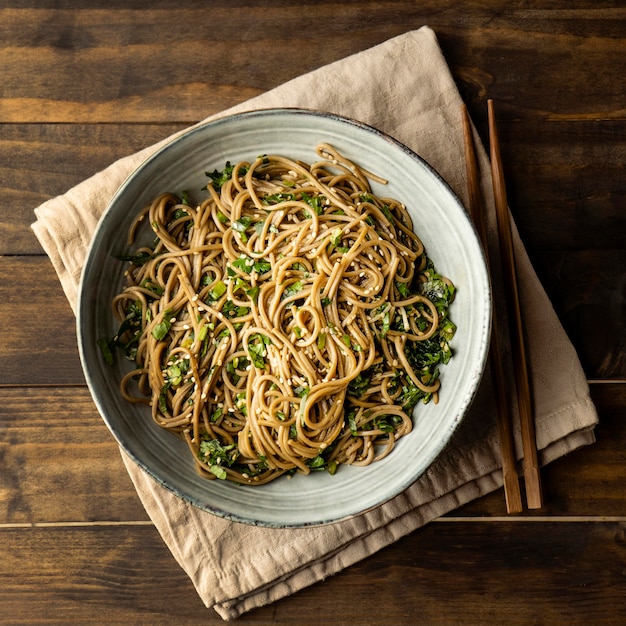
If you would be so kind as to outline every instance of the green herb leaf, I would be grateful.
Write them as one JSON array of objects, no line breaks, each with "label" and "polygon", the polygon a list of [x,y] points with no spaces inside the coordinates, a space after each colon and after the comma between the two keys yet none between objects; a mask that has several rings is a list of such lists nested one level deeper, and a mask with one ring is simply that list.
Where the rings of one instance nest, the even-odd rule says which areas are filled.
[{"label": "green herb leaf", "polygon": [[317,342],[317,347],[321,350],[325,349],[326,341],[326,337],[327,337],[326,333],[321,333],[318,335]]},{"label": "green herb leaf", "polygon": [[218,439],[208,439],[200,441],[199,459],[209,465],[213,465],[225,467],[230,467],[236,460],[239,454],[236,444],[222,445]]},{"label": "green herb leaf", "polygon": [[134,255],[118,255],[117,258],[122,261],[127,261],[136,266],[140,266],[146,263],[154,257],[153,253],[145,251],[141,251]]},{"label": "green herb leaf", "polygon": [[396,282],[395,284],[398,291],[402,297],[407,298],[411,296],[411,292],[409,287],[406,283],[397,281]]},{"label": "green herb leaf", "polygon": [[223,170],[220,171],[216,169],[212,172],[205,172],[205,175],[210,178],[210,183],[215,190],[215,191],[219,192],[222,186],[231,178],[234,167],[229,161],[227,161]]},{"label": "green herb leaf", "polygon": [[167,381],[162,387],[159,394],[158,403],[158,407],[160,412],[165,416],[169,416],[170,414],[167,404],[167,393],[171,384]]},{"label": "green herb leaf", "polygon": [[157,340],[162,340],[166,336],[169,331],[171,327],[171,323],[170,319],[171,313],[168,309],[164,313],[163,320],[159,323],[155,325],[152,331],[152,336]]},{"label": "green herb leaf", "polygon": [[326,198],[320,195],[316,195],[312,196],[306,193],[302,193],[302,200],[307,204],[312,207],[317,215],[323,214],[324,210],[324,203],[326,202]]},{"label": "green herb leaf", "polygon": [[113,365],[114,360],[113,357],[112,347],[113,343],[105,338],[101,338],[97,340],[97,344],[101,351],[103,358],[108,365]]},{"label": "green herb leaf", "polygon": [[381,207],[381,210],[384,215],[390,223],[391,225],[395,224],[395,220],[393,215],[389,207],[385,205]]},{"label": "green herb leaf", "polygon": [[243,216],[233,223],[232,227],[234,231],[241,232],[245,232],[252,222],[252,218],[248,216]]},{"label": "green herb leaf", "polygon": [[294,194],[286,193],[277,193],[275,194],[270,194],[266,196],[262,199],[263,204],[269,205],[273,205],[281,203],[287,201],[293,201],[295,198]]},{"label": "green herb leaf", "polygon": [[303,283],[300,281],[296,281],[288,286],[283,293],[284,297],[289,297],[297,294],[302,291],[303,287]]},{"label": "green herb leaf", "polygon": [[266,346],[271,344],[271,339],[265,335],[259,333],[250,336],[248,343],[248,352],[254,366],[259,369],[264,369],[266,364],[264,358],[267,354]]},{"label": "green herb leaf", "polygon": [[209,469],[218,479],[222,480],[226,480],[227,478],[227,473],[225,469],[221,466],[216,464],[210,466]]}]

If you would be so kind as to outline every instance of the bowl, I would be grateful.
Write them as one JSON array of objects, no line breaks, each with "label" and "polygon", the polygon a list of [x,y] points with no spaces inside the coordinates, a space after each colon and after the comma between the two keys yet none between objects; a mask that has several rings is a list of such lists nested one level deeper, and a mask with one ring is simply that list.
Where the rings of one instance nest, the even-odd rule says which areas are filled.
[{"label": "bowl", "polygon": [[[384,133],[362,123],[332,114],[296,109],[269,109],[238,114],[199,125],[173,139],[139,166],[120,187],[101,218],[90,245],[79,288],[77,331],[80,356],[89,390],[110,432],[131,459],[159,484],[187,502],[213,514],[238,522],[271,527],[297,527],[334,523],[373,509],[402,492],[421,476],[443,450],[472,403],[485,366],[491,323],[491,292],[485,261],[476,232],[461,202],[435,170],[411,150]],[[458,328],[452,343],[454,357],[441,371],[441,390],[438,403],[418,404],[414,412],[414,430],[399,440],[390,455],[366,467],[341,466],[335,475],[323,472],[281,478],[258,487],[243,486],[220,480],[208,480],[199,475],[185,442],[155,425],[146,406],[127,403],[119,392],[119,380],[133,365],[121,358],[113,366],[106,364],[96,343],[100,337],[113,337],[118,325],[112,314],[111,299],[122,287],[124,264],[116,256],[126,251],[126,232],[134,216],[160,192],[199,189],[207,183],[205,172],[223,168],[226,161],[252,160],[260,154],[275,153],[312,163],[315,159],[315,147],[325,141],[363,167],[390,181],[386,185],[372,184],[374,192],[406,203],[415,229],[439,272],[451,278],[458,290],[449,315]]]}]

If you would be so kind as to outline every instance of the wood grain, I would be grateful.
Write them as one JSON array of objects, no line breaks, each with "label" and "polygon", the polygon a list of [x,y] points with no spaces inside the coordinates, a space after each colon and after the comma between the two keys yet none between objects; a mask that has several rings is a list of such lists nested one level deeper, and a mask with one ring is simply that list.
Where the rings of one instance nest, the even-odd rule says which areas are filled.
[{"label": "wood grain", "polygon": [[206,609],[145,514],[123,465],[119,450],[96,410],[85,385],[78,358],[74,318],[51,265],[30,229],[34,208],[119,159],[208,116],[272,88],[296,76],[426,24],[434,29],[454,78],[483,140],[487,138],[486,98],[495,99],[510,208],[537,273],[582,361],[600,417],[596,443],[542,468],[545,508],[519,516],[507,516],[501,490],[468,504],[325,581],[239,619],[250,624],[404,625],[415,624],[618,624],[624,621],[626,438],[626,251],[626,110],[624,98],[626,9],[622,0],[554,0],[442,2],[438,0],[247,1],[91,0],[4,0],[0,10],[0,298],[5,314],[0,330],[0,624],[152,624],[224,624],[214,611]]},{"label": "wood grain", "polygon": [[[241,623],[319,625],[321,621],[334,624],[383,624],[444,623],[483,624],[500,615],[499,624],[590,624],[599,613],[620,616],[626,608],[623,592],[623,569],[626,564],[626,538],[622,524],[614,522],[543,523],[538,535],[536,522],[512,523],[483,521],[475,522],[436,522],[327,580],[241,618]],[[80,528],[36,528],[0,529],[0,603],[20,623],[28,623],[31,615],[52,615],[51,620],[37,623],[123,624],[134,623],[167,624],[223,624],[213,611],[204,609],[191,584],[164,545],[153,526],[107,527],[96,526]],[[29,564],[34,558],[40,564],[35,572]],[[327,613],[332,597],[332,616]]]},{"label": "wood grain", "polygon": [[[548,118],[572,120],[593,118],[624,119],[626,113],[620,81],[625,72],[622,38],[626,21],[625,9],[614,3],[579,3],[576,11],[566,2],[557,2],[547,9],[533,3],[504,11],[494,11],[492,3],[476,0],[465,3],[463,10],[432,0],[425,2],[354,2],[328,3],[283,1],[246,6],[245,12],[236,11],[236,3],[212,3],[210,8],[192,3],[165,8],[144,1],[111,12],[103,11],[101,2],[83,2],[80,9],[32,8],[0,10],[0,66],[12,68],[4,78],[0,115],[8,122],[119,122],[194,121],[260,93],[305,72],[381,42],[406,30],[428,24],[438,33],[444,53],[471,102],[486,95],[508,102],[507,115],[533,114]],[[511,57],[519,60],[514,72],[509,71]],[[81,69],[81,81],[74,80],[77,64]]]},{"label": "wood grain", "polygon": [[34,209],[45,201],[63,194],[70,188],[103,169],[118,159],[160,141],[185,126],[178,124],[159,125],[37,124],[0,124],[0,187],[3,191],[0,201],[0,255],[23,254],[41,254],[42,250],[30,227],[35,220]]},{"label": "wood grain", "polygon": [[[16,387],[0,388],[0,510],[0,523],[23,523],[93,521],[135,521],[148,519],[123,465],[118,447],[99,415],[86,387]],[[70,498],[59,497],[66,489],[72,493]]]}]

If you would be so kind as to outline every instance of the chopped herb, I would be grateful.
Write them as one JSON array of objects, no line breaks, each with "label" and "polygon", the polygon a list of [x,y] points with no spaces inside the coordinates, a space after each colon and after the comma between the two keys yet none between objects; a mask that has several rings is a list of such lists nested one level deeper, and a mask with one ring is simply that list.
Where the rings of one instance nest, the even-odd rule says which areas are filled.
[{"label": "chopped herb", "polygon": [[171,327],[171,323],[170,319],[171,313],[169,310],[165,310],[163,317],[163,320],[159,323],[155,325],[152,331],[152,336],[157,340],[162,340],[166,336],[169,331]]},{"label": "chopped herb", "polygon": [[140,251],[134,255],[118,255],[117,258],[122,261],[129,261],[132,265],[139,266],[143,265],[153,258],[154,258],[154,254],[146,251]]},{"label": "chopped herb", "polygon": [[210,418],[210,422],[212,423],[216,423],[223,414],[223,408],[219,407],[211,414]]},{"label": "chopped herb", "polygon": [[240,233],[241,239],[244,244],[249,240],[246,234],[247,227],[248,228],[252,222],[252,218],[247,216],[243,216],[232,224],[232,229],[239,233]]},{"label": "chopped herb", "polygon": [[269,205],[273,205],[288,201],[293,201],[295,198],[294,194],[286,193],[275,193],[277,194],[266,195],[262,200],[263,204]]},{"label": "chopped herb", "polygon": [[302,291],[303,287],[303,283],[301,281],[297,281],[288,286],[284,291],[284,297],[290,297],[297,294]]},{"label": "chopped herb", "polygon": [[113,365],[114,359],[112,350],[113,342],[104,338],[100,338],[97,342],[97,344],[100,348],[103,357],[105,361],[108,365]]},{"label": "chopped herb", "polygon": [[171,416],[167,404],[167,393],[171,384],[167,381],[162,387],[159,394],[158,402],[158,406],[159,410],[162,414],[166,416]]},{"label": "chopped herb", "polygon": [[321,470],[325,468],[326,462],[321,454],[313,458],[308,460],[305,464],[312,470]]},{"label": "chopped herb", "polygon": [[248,352],[252,362],[255,367],[261,369],[265,369],[265,360],[264,358],[267,354],[266,346],[272,343],[270,338],[260,333],[255,334],[250,336],[250,340],[248,342]]},{"label": "chopped herb", "polygon": [[238,457],[239,453],[236,444],[222,445],[218,439],[209,439],[200,441],[200,447],[199,456],[200,460],[206,463],[210,466],[225,467],[231,467]]},{"label": "chopped herb", "polygon": [[320,333],[318,336],[317,343],[317,347],[321,350],[325,349],[326,343],[326,333]]},{"label": "chopped herb", "polygon": [[391,225],[395,224],[395,220],[393,215],[389,207],[385,205],[381,207],[381,210],[384,215],[390,223]]},{"label": "chopped herb", "polygon": [[431,300],[440,314],[445,312],[454,298],[455,292],[455,288],[446,282],[437,274],[431,270],[431,277],[425,282],[421,284],[421,293],[430,300]]},{"label": "chopped herb", "polygon": [[[263,274],[267,272],[271,269],[271,263],[263,259],[256,260],[256,261],[244,255],[234,260],[231,264],[232,267],[249,274],[253,270],[260,274]],[[229,275],[235,275],[235,272],[229,267]]]},{"label": "chopped herb", "polygon": [[329,242],[328,251],[329,254],[336,248],[338,247],[342,240],[342,230],[338,228],[334,230]]},{"label": "chopped herb", "polygon": [[216,169],[212,172],[205,172],[205,175],[210,178],[209,184],[214,188],[216,192],[220,192],[221,188],[227,181],[231,179],[234,166],[231,165],[230,161],[227,161],[224,169],[220,171]]},{"label": "chopped herb", "polygon": [[173,387],[180,385],[184,376],[189,371],[190,363],[188,359],[182,359],[172,364],[163,371],[164,379]]},{"label": "chopped herb", "polygon": [[222,466],[216,464],[210,466],[209,469],[218,479],[222,480],[226,480],[227,476],[227,472],[226,471]]},{"label": "chopped herb", "polygon": [[256,304],[258,300],[258,296],[260,291],[260,287],[258,286],[255,286],[248,288],[245,290],[251,301]]},{"label": "chopped herb", "polygon": [[324,210],[324,203],[326,202],[326,198],[320,195],[312,196],[306,193],[302,193],[302,200],[307,204],[312,207],[317,215],[323,214]]},{"label": "chopped herb", "polygon": [[407,283],[396,281],[395,285],[398,291],[402,297],[407,298],[411,296],[411,292],[409,287]]},{"label": "chopped herb", "polygon": [[146,278],[142,282],[140,286],[144,288],[158,296],[161,296],[164,292],[164,288],[157,284]]},{"label": "chopped herb", "polygon": [[370,378],[371,372],[365,370],[360,373],[349,383],[348,388],[348,395],[358,399],[364,395],[370,385]]},{"label": "chopped herb", "polygon": [[247,307],[236,305],[231,301],[227,300],[222,307],[221,312],[230,319],[235,319],[243,317],[247,315],[251,310]]},{"label": "chopped herb", "polygon": [[356,420],[356,415],[355,411],[350,411],[347,416],[347,419],[348,427],[350,431],[353,436],[356,436],[358,431]]}]

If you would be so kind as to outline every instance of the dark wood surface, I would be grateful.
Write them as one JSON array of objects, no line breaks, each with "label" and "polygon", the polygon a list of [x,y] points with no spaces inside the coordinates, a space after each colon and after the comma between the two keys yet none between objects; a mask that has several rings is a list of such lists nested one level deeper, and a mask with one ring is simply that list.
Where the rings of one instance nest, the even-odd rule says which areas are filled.
[{"label": "dark wood surface", "polygon": [[48,0],[3,0],[0,9],[0,302],[4,313],[0,331],[0,624],[219,624],[223,620],[205,608],[148,519],[125,472],[117,448],[92,403],[80,368],[72,314],[52,267],[30,229],[34,208],[121,157],[199,120],[303,73],[425,24],[432,26],[480,133],[486,138],[486,98],[496,100],[510,205],[534,266],[580,358],[601,417],[596,443],[552,464],[543,471],[545,506],[540,511],[507,517],[501,490],[469,504],[327,580],[239,619],[251,624],[626,624],[626,112],[626,6],[623,1],[395,1],[289,2],[92,0],[76,3]]}]

